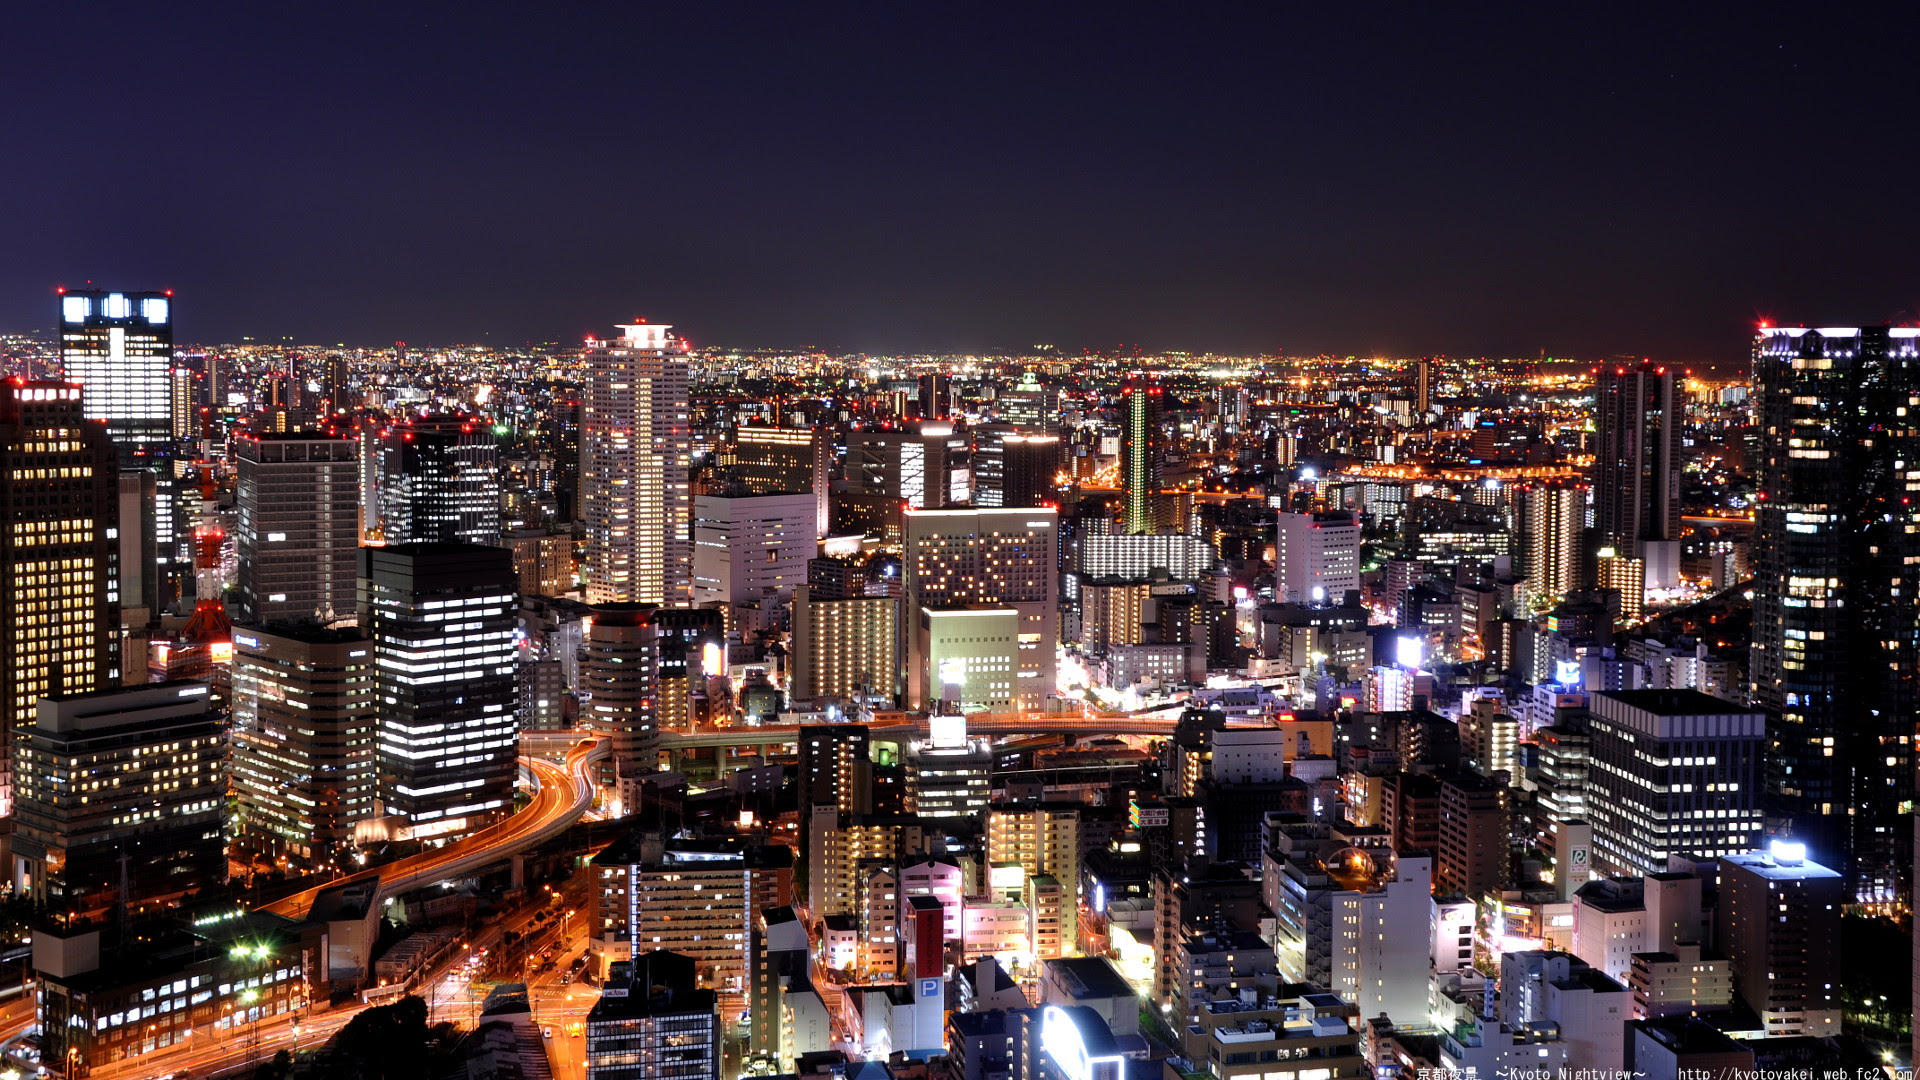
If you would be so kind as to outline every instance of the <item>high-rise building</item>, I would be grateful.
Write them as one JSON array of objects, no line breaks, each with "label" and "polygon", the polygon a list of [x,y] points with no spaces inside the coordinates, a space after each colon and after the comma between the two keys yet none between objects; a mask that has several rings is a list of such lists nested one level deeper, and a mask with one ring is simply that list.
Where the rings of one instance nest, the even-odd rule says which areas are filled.
[{"label": "high-rise building", "polygon": [[1062,906],[1062,922],[1058,929],[1061,943],[1070,950],[1078,939],[1077,900],[1080,878],[1081,811],[1077,805],[996,803],[987,811],[986,858],[990,873],[996,866],[1019,865],[1027,879],[1050,874],[1068,893]]},{"label": "high-rise building", "polygon": [[375,677],[371,643],[360,630],[284,625],[271,628],[241,627],[234,632],[232,754],[233,785],[238,804],[234,841],[239,852],[272,860],[282,857],[298,869],[351,869],[356,829],[375,817]]},{"label": "high-rise building", "polygon": [[[119,685],[121,668],[117,638],[119,619],[118,481],[115,450],[102,423],[84,418],[81,386],[10,380],[0,384],[0,511],[7,527],[0,534],[0,592],[12,606],[8,617],[0,620],[0,710],[0,751],[6,751],[16,730],[35,721],[37,702],[43,696],[80,694]],[[0,814],[12,812],[12,754],[0,754]]]},{"label": "high-rise building", "polygon": [[1597,531],[1603,543],[1647,562],[1647,585],[1665,589],[1677,584],[1680,517],[1680,445],[1684,400],[1675,394],[1676,371],[1644,361],[1638,366],[1602,368],[1596,378],[1594,489]]},{"label": "high-rise building", "polygon": [[1534,595],[1560,599],[1580,586],[1581,546],[1586,526],[1586,488],[1572,484],[1541,482],[1522,487],[1519,493],[1522,524],[1521,571],[1529,582]]},{"label": "high-rise building", "polygon": [[799,732],[799,800],[802,810],[824,805],[857,812],[870,810],[872,804],[869,728],[859,724],[804,725]]},{"label": "high-rise building", "polygon": [[970,503],[974,489],[968,435],[956,432],[951,422],[923,422],[916,431],[878,430],[855,431],[848,436],[844,486],[852,494],[882,496],[903,501],[909,508],[934,509]]},{"label": "high-rise building", "polygon": [[172,442],[171,379],[173,345],[170,292],[112,292],[96,290],[63,290],[61,294],[61,355],[66,380],[84,386],[86,419],[104,421],[123,464],[130,464]]},{"label": "high-rise building", "polygon": [[918,380],[919,417],[928,420],[945,420],[952,416],[953,393],[950,375],[934,372],[921,375]]},{"label": "high-rise building", "polygon": [[1766,850],[1731,855],[1720,860],[1719,900],[1716,909],[1716,942],[1728,958],[1736,994],[1762,1019],[1769,1036],[1806,1035],[1823,1038],[1839,1034],[1841,1023],[1841,915],[1849,896],[1840,873],[1807,859],[1804,844],[1776,842]]},{"label": "high-rise building", "polygon": [[1623,876],[1664,872],[1669,856],[1717,857],[1751,850],[1761,832],[1760,769],[1766,718],[1757,710],[1687,689],[1598,691],[1589,698],[1590,764],[1587,807],[1593,826],[1594,858],[1600,870]]},{"label": "high-rise building", "polygon": [[1279,512],[1275,569],[1276,587],[1282,600],[1300,603],[1340,603],[1348,591],[1360,588],[1360,524],[1351,512],[1335,510],[1317,513]]},{"label": "high-rise building", "polygon": [[640,323],[621,325],[622,336],[614,341],[588,343],[581,443],[581,514],[587,542],[583,572],[587,602],[595,604],[626,602],[677,604],[687,602],[691,582],[689,374],[685,343],[669,334],[670,326]]},{"label": "high-rise building", "polygon": [[1920,606],[1920,503],[1911,493],[1920,480],[1920,431],[1910,421],[1920,407],[1920,327],[1762,329],[1754,346],[1754,395],[1759,442],[1750,699],[1767,713],[1766,783],[1769,815],[1811,849],[1829,854],[1860,899],[1897,903],[1911,895],[1912,842],[1909,801],[1914,797],[1913,717],[1920,708]]},{"label": "high-rise building", "polygon": [[658,697],[659,635],[652,618],[657,608],[641,604],[608,604],[594,607],[580,671],[583,726],[610,733],[617,791],[622,806],[632,810],[640,805],[639,783],[658,770],[659,729],[655,703]]},{"label": "high-rise building", "polygon": [[813,590],[804,585],[795,590],[793,605],[793,665],[789,688],[794,703],[846,704],[877,699],[887,704],[894,701],[898,680],[898,600],[888,597],[814,598]]},{"label": "high-rise building", "polygon": [[310,434],[262,434],[236,439],[237,503],[238,613],[240,622],[256,625],[302,622],[330,622],[351,617],[355,609],[360,514],[356,444],[349,438]]},{"label": "high-rise building", "polygon": [[746,493],[756,495],[811,494],[815,501],[815,537],[826,536],[829,520],[829,470],[834,455],[830,432],[825,430],[765,427],[742,427],[737,430],[730,457],[723,459],[732,482]]},{"label": "high-rise building", "polygon": [[1060,466],[1060,443],[1058,437],[1021,434],[1013,424],[987,424],[974,430],[975,504],[984,507],[1032,507],[1055,501],[1054,478]]},{"label": "high-rise building", "polygon": [[1060,414],[1060,395],[1058,390],[1041,384],[1033,371],[1024,372],[1018,384],[999,395],[995,410],[997,419],[1013,425],[1022,433],[1032,436],[1048,436],[1057,434]]},{"label": "high-rise building", "polygon": [[465,832],[510,813],[517,767],[515,634],[519,613],[511,555],[505,549],[461,544],[412,543],[361,549],[360,618],[373,643],[380,717],[378,746],[379,796],[391,830],[403,837],[423,838]]},{"label": "high-rise building", "polygon": [[698,989],[694,959],[656,950],[612,968],[597,1000],[585,1019],[585,1073],[587,1080],[716,1080],[722,1076],[721,1023],[713,991]]},{"label": "high-rise building", "polygon": [[1017,612],[1012,688],[1017,709],[1040,710],[1054,693],[1055,651],[1058,639],[1057,511],[1051,508],[1030,509],[909,511],[905,517],[904,608],[909,620],[908,707],[919,708],[939,699],[939,687],[931,685],[927,674],[928,648],[926,609],[1007,608]]},{"label": "high-rise building", "polygon": [[1153,383],[1128,383],[1122,394],[1123,415],[1120,454],[1121,485],[1125,495],[1124,530],[1129,533],[1156,533],[1169,524],[1160,497],[1164,449],[1163,416],[1163,388]]},{"label": "high-rise building", "polygon": [[694,498],[693,602],[699,604],[718,602],[730,605],[756,605],[769,594],[789,597],[796,586],[805,584],[808,561],[817,554],[816,509],[811,493],[731,497],[706,495]]},{"label": "high-rise building", "polygon": [[210,711],[208,685],[184,681],[47,696],[38,703],[35,723],[15,733],[14,763],[17,779],[12,880],[17,893],[44,902],[49,910],[69,919],[100,918],[120,905],[130,912],[178,903],[187,893],[224,882],[227,870],[223,821],[227,790],[226,743],[220,719]]},{"label": "high-rise building", "polygon": [[648,948],[665,948],[694,960],[700,986],[718,992],[735,1013],[747,989],[747,951],[752,914],[748,906],[748,864],[740,846],[721,841],[701,841],[664,837],[658,832],[635,830],[601,850],[593,859],[596,893],[592,937],[595,951],[607,963],[624,960]]},{"label": "high-rise building", "polygon": [[379,484],[380,519],[388,544],[421,541],[498,545],[501,541],[501,488],[498,438],[485,420],[459,416],[435,416],[404,421],[386,429],[382,436]]}]

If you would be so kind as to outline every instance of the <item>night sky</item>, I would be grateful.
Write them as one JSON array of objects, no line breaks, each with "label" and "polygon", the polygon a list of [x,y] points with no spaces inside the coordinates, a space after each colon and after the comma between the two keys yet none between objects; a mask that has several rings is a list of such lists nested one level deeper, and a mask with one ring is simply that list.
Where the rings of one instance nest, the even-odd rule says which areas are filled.
[{"label": "night sky", "polygon": [[571,340],[637,314],[678,325],[698,344],[807,346],[877,351],[1111,347],[1602,357],[1629,353],[1738,369],[1754,318],[1850,324],[1920,317],[1914,26],[1831,20],[1830,5],[1673,13],[1661,7],[1534,5],[1498,13],[1376,4],[1047,8],[794,2],[584,6],[257,5],[210,13],[168,5],[16,5],[0,16],[4,215],[0,215],[0,330],[50,328],[56,284],[175,288],[181,340],[281,339],[333,343]]}]

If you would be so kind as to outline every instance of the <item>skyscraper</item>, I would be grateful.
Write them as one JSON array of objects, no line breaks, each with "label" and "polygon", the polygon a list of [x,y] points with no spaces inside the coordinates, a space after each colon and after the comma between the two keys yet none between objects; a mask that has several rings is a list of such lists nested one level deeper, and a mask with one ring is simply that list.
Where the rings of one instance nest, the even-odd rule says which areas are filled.
[{"label": "skyscraper", "polygon": [[1748,851],[1760,838],[1759,760],[1766,719],[1757,710],[1687,689],[1606,691],[1592,694],[1589,702],[1590,762],[1587,789],[1588,813],[1593,825],[1594,858],[1601,870],[1620,875],[1641,875],[1665,870],[1669,855],[1717,857]]},{"label": "skyscraper", "polygon": [[284,856],[296,868],[349,870],[356,827],[373,819],[375,800],[375,677],[371,642],[357,629],[282,626],[271,629],[240,627],[234,632],[232,754],[233,785],[238,804],[234,841],[240,852],[272,859]]},{"label": "skyscraper", "polygon": [[417,839],[472,830],[510,812],[517,764],[515,634],[519,614],[511,555],[503,548],[425,542],[360,549],[360,615],[373,642],[380,716],[377,757],[382,806],[396,834]]},{"label": "skyscraper", "polygon": [[1121,445],[1121,482],[1125,495],[1125,531],[1129,533],[1155,533],[1167,524],[1159,499],[1164,451],[1163,419],[1163,392],[1160,385],[1137,383],[1128,383],[1123,392],[1123,421]]},{"label": "skyscraper", "polygon": [[498,545],[501,539],[501,484],[499,472],[499,441],[488,423],[468,416],[436,416],[401,422],[383,432],[378,483],[381,521],[388,543],[420,541]]},{"label": "skyscraper", "polygon": [[1586,527],[1586,488],[1577,485],[1540,481],[1526,486],[1519,491],[1522,528],[1521,568],[1535,596],[1562,597],[1579,587],[1581,540]]},{"label": "skyscraper", "polygon": [[349,438],[311,434],[263,434],[235,440],[239,622],[255,625],[300,622],[329,622],[350,617],[355,609],[360,514],[356,444]]},{"label": "skyscraper", "polygon": [[103,916],[120,903],[133,913],[150,904],[176,904],[185,894],[227,879],[222,823],[227,785],[225,737],[220,719],[209,710],[209,688],[203,683],[181,681],[50,695],[38,704],[34,724],[15,733],[14,768],[19,776],[12,880],[17,888],[64,917]]},{"label": "skyscraper", "polygon": [[[9,617],[0,620],[0,751],[10,747],[14,731],[35,721],[37,701],[43,696],[80,694],[118,685],[121,667],[116,636],[119,625],[118,481],[115,449],[102,422],[85,419],[81,386],[13,379],[0,384],[0,511],[7,527],[0,534],[0,592],[11,606]],[[12,812],[12,754],[7,753],[0,779],[0,814]]]},{"label": "skyscraper", "polygon": [[1913,797],[1917,656],[1920,644],[1920,504],[1910,494],[1920,482],[1920,378],[1920,328],[1763,328],[1754,342],[1754,397],[1760,442],[1751,659],[1752,701],[1768,713],[1767,788],[1769,816],[1816,852],[1830,853],[1856,897],[1890,902],[1911,895],[1912,836],[1902,811]]},{"label": "skyscraper", "polygon": [[847,438],[846,487],[854,492],[896,499],[915,509],[936,509],[971,502],[973,481],[968,437],[946,422],[921,423],[916,431],[881,430],[852,432]]},{"label": "skyscraper", "polygon": [[1057,435],[1060,410],[1060,395],[1058,390],[1041,384],[1034,372],[1024,372],[1021,381],[1001,394],[996,401],[995,413],[998,419],[1013,425],[1024,434],[1035,436]]},{"label": "skyscraper", "polygon": [[1278,513],[1275,577],[1279,598],[1293,603],[1342,603],[1347,592],[1360,588],[1360,560],[1361,526],[1350,511],[1328,511],[1319,513]]},{"label": "skyscraper", "polygon": [[86,418],[105,421],[124,465],[171,442],[173,424],[170,379],[173,349],[170,292],[112,292],[96,290],[61,291],[61,356],[67,380],[84,386]]},{"label": "skyscraper", "polygon": [[1622,366],[1601,369],[1596,378],[1596,439],[1594,473],[1596,525],[1602,543],[1646,562],[1648,587],[1667,588],[1677,583],[1680,518],[1680,435],[1683,423],[1673,369],[1645,362],[1632,368]]},{"label": "skyscraper", "polygon": [[639,781],[658,770],[657,755],[659,736],[657,709],[660,652],[659,635],[651,617],[657,609],[651,605],[625,603],[595,606],[587,635],[580,675],[584,702],[582,720],[585,726],[610,733],[617,791],[621,804],[630,813],[639,809]]},{"label": "skyscraper", "polygon": [[796,588],[793,601],[792,676],[788,685],[793,701],[826,705],[876,699],[892,704],[898,679],[898,600],[891,597],[817,597],[807,586]]},{"label": "skyscraper", "polygon": [[810,493],[735,497],[704,495],[695,498],[694,518],[693,599],[695,603],[758,604],[769,592],[790,598],[793,588],[806,582],[808,560],[817,554],[814,500]]},{"label": "skyscraper", "polygon": [[722,461],[728,466],[730,480],[747,494],[760,495],[809,493],[815,498],[815,537],[825,536],[828,528],[829,467],[834,454],[830,434],[824,430],[768,427],[743,427],[737,430],[730,458]]},{"label": "skyscraper", "polygon": [[1013,688],[1017,708],[1039,710],[1053,694],[1058,636],[1057,511],[1051,508],[908,511],[905,520],[904,609],[909,637],[908,690],[909,708],[923,708],[939,698],[940,687],[928,685],[926,667],[929,645],[923,609],[1003,608],[1018,611]]},{"label": "skyscraper", "polygon": [[684,343],[669,334],[670,326],[639,323],[622,325],[620,339],[588,343],[582,419],[581,480],[586,549],[582,573],[589,604],[632,602],[676,605],[688,601],[691,580],[689,370]]}]

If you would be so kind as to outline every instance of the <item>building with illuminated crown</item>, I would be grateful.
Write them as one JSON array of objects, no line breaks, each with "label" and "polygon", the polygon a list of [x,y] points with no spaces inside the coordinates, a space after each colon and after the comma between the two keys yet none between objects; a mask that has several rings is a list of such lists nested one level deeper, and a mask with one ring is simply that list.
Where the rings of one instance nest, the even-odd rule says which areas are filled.
[{"label": "building with illuminated crown", "polygon": [[60,296],[60,352],[66,380],[85,386],[86,418],[104,422],[124,464],[170,444],[173,426],[170,377],[173,350],[171,292],[113,292],[101,290],[63,290]]},{"label": "building with illuminated crown", "polygon": [[582,417],[581,460],[581,518],[587,540],[582,572],[589,604],[628,602],[681,605],[688,601],[692,572],[689,399],[689,370],[684,341],[669,334],[670,326],[638,323],[622,325],[619,339],[587,344]]}]

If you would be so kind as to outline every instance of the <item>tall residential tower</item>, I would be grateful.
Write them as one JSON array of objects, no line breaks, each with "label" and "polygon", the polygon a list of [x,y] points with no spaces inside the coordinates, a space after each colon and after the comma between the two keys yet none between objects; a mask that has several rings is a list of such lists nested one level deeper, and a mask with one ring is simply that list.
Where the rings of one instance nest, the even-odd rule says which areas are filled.
[{"label": "tall residential tower", "polygon": [[582,569],[588,603],[622,603],[685,604],[691,584],[689,374],[685,343],[669,334],[670,326],[638,323],[622,325],[620,339],[589,343],[582,418],[581,477],[581,515],[586,531],[586,557]]}]

